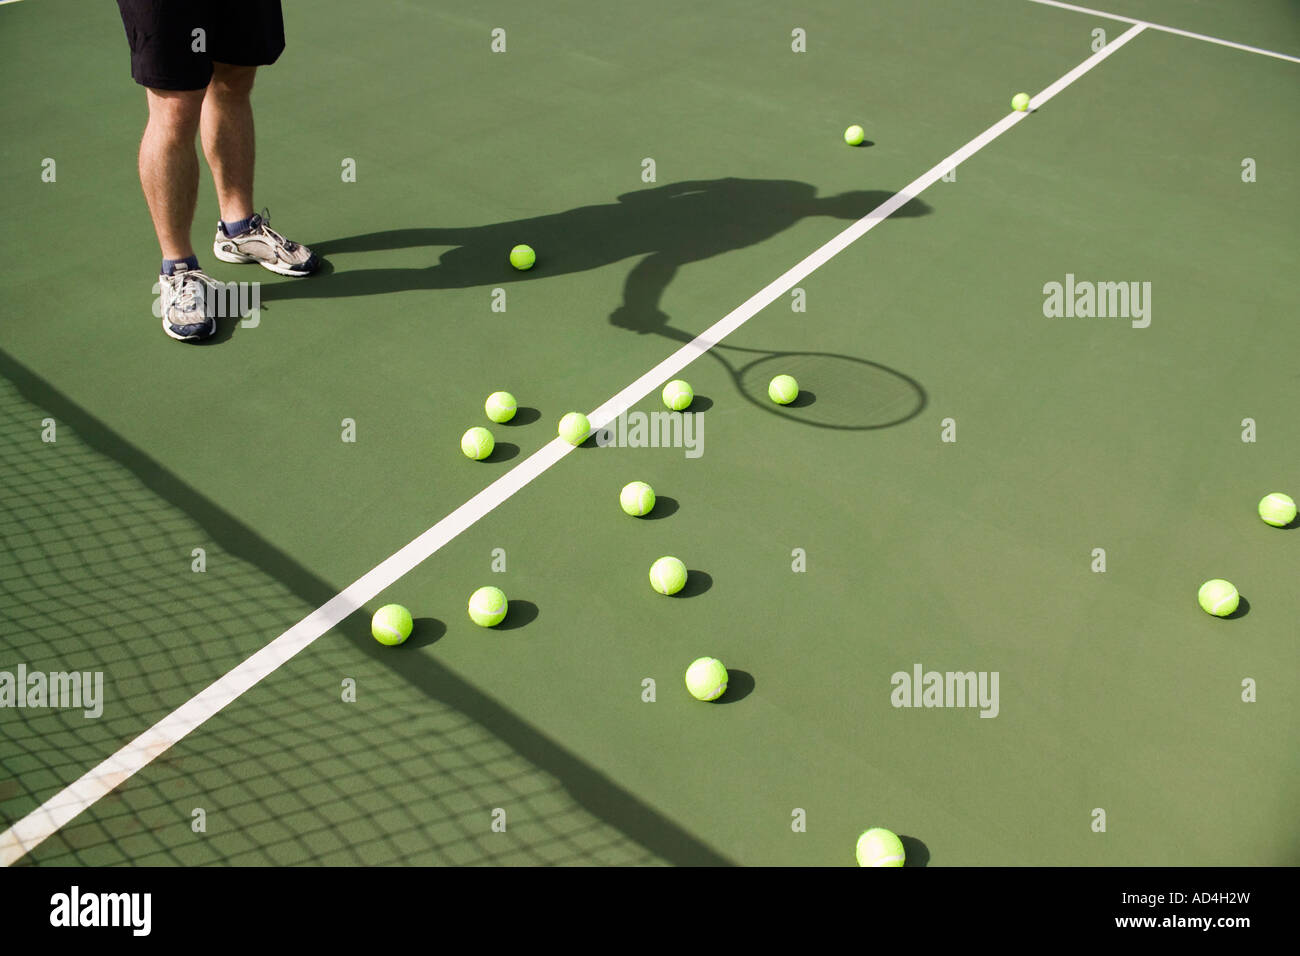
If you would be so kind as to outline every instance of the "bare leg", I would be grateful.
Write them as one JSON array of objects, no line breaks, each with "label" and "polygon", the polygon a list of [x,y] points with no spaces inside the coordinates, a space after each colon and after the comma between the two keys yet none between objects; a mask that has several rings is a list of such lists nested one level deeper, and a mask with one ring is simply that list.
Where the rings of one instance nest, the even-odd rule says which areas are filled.
[{"label": "bare leg", "polygon": [[214,63],[214,72],[202,102],[201,135],[204,152],[213,175],[222,221],[233,222],[246,219],[253,214],[253,186],[255,151],[254,122],[250,98],[257,67]]},{"label": "bare leg", "polygon": [[166,91],[149,88],[147,92],[149,118],[139,151],[139,171],[142,186],[163,256],[167,259],[183,259],[193,255],[190,233],[196,208],[199,171],[195,143],[204,91]]}]

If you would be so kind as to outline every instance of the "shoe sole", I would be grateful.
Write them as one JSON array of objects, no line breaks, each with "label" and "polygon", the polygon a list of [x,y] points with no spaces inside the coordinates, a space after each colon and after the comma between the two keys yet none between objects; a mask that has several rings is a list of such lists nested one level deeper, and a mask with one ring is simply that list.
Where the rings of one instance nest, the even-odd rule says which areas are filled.
[{"label": "shoe sole", "polygon": [[218,244],[214,244],[213,251],[215,256],[223,262],[235,264],[257,263],[267,270],[277,274],[292,277],[306,277],[316,270],[295,269],[289,266],[284,266],[277,263],[271,264],[255,257],[229,252],[222,249]]},{"label": "shoe sole", "polygon": [[205,335],[180,336],[172,331],[166,318],[164,318],[161,323],[165,333],[174,340],[186,342],[198,342],[214,336],[217,330],[214,322],[212,331]]}]

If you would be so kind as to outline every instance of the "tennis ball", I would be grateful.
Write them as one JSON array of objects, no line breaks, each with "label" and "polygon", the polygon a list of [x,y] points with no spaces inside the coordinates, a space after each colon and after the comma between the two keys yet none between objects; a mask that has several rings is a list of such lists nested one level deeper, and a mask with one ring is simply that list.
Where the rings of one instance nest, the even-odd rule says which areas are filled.
[{"label": "tennis ball", "polygon": [[722,696],[726,691],[728,680],[728,673],[722,662],[715,658],[703,657],[694,661],[688,668],[685,675],[685,683],[692,696],[701,701],[712,701]]},{"label": "tennis ball", "polygon": [[650,570],[649,576],[653,589],[662,594],[669,595],[675,594],[684,588],[687,577],[687,570],[684,564],[678,558],[670,556],[664,556],[655,561]]},{"label": "tennis ball", "polygon": [[509,421],[515,416],[517,409],[517,403],[513,395],[504,391],[498,391],[491,394],[485,402],[485,411],[489,419],[497,423],[504,423]]},{"label": "tennis ball", "polygon": [[623,511],[632,516],[642,516],[648,514],[654,507],[656,499],[654,491],[647,483],[640,481],[634,481],[624,486],[620,494],[620,503]]},{"label": "tennis ball", "polygon": [[769,397],[778,404],[787,405],[794,401],[800,392],[797,381],[791,375],[781,374],[771,380],[768,391]]},{"label": "tennis ball", "polygon": [[847,144],[854,146],[861,145],[864,141],[864,129],[859,125],[851,125],[844,131],[844,139]]},{"label": "tennis ball", "polygon": [[1017,111],[1027,111],[1030,101],[1030,95],[1022,92],[1015,95],[1012,99],[1012,108]]},{"label": "tennis ball", "polygon": [[382,607],[373,615],[371,626],[372,636],[382,644],[389,646],[399,645],[406,641],[413,628],[412,616],[406,608],[397,604],[390,604]]},{"label": "tennis ball", "polygon": [[558,427],[558,434],[566,441],[575,446],[583,443],[590,434],[590,423],[586,416],[579,412],[568,412],[561,420]]},{"label": "tennis ball", "polygon": [[513,247],[510,253],[509,258],[511,263],[517,270],[524,271],[532,268],[536,260],[536,255],[533,249],[527,245],[521,244]]},{"label": "tennis ball", "polygon": [[498,587],[486,586],[478,589],[471,596],[468,603],[468,613],[474,623],[484,627],[491,627],[500,623],[507,616],[508,604],[505,594]]},{"label": "tennis ball", "polygon": [[859,865],[865,867],[902,867],[905,861],[905,852],[901,840],[892,832],[883,828],[871,828],[862,833],[858,839],[856,847],[856,857]]},{"label": "tennis ball", "polygon": [[1297,506],[1293,499],[1284,493],[1271,493],[1261,500],[1258,507],[1259,516],[1268,524],[1277,527],[1283,527],[1291,523],[1297,517]]},{"label": "tennis ball", "polygon": [[694,394],[690,385],[682,380],[675,380],[668,383],[663,390],[662,395],[663,402],[669,409],[677,411],[686,410],[693,400]]},{"label": "tennis ball", "polygon": [[489,430],[480,426],[475,426],[466,431],[461,440],[461,450],[468,457],[475,460],[481,460],[487,458],[492,452],[495,446],[494,438]]},{"label": "tennis ball", "polygon": [[1214,579],[1204,583],[1199,590],[1198,595],[1199,604],[1206,612],[1216,616],[1223,617],[1231,615],[1237,608],[1239,604],[1239,594],[1236,588],[1226,580]]}]

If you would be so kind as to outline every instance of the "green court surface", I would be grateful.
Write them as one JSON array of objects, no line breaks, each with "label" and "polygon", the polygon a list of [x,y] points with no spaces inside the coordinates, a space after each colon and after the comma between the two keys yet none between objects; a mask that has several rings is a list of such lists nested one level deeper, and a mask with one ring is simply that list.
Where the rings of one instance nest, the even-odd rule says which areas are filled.
[{"label": "green court surface", "polygon": [[[809,274],[689,364],[646,387],[630,411],[654,412],[668,377],[692,383],[695,449],[551,445],[561,414],[596,409],[1008,113],[1014,92],[1041,92],[1129,30],[1130,22],[1024,0],[881,0],[868,4],[514,2],[286,4],[286,53],[258,76],[258,196],[277,228],[327,257],[325,274],[301,280],[216,261],[206,241],[219,214],[205,165],[194,235],[202,266],[217,280],[261,282],[257,322],[228,320],[210,345],[171,342],[151,313],[158,252],[134,164],[146,112],[114,5],[30,0],[0,6],[0,448],[0,671],[102,673],[104,708],[0,708],[0,829],[8,830],[451,514],[477,518],[422,560],[390,562],[359,607],[166,747],[158,747],[24,853],[0,836],[16,864],[853,865],[856,835],[874,825],[902,834],[910,865],[1290,865],[1299,862],[1300,527],[1269,528],[1254,511],[1269,491],[1300,497],[1300,325],[1296,323],[1300,128],[1300,23],[1291,2],[1113,0],[1104,11],[1275,52],[1278,57],[1147,27]],[[894,675],[915,670],[997,676],[997,706],[897,706]],[[1045,316],[1046,284],[1137,282],[1146,316]],[[709,705],[685,693],[686,665],[707,654],[732,668],[728,693]],[[389,601],[412,609],[416,632],[395,649],[371,639],[368,616]],[[491,583],[512,599],[504,625],[479,629],[465,614],[469,593]],[[1215,576],[1234,581],[1245,601],[1227,620],[1200,611],[1196,588]],[[665,553],[691,569],[682,596],[656,595],[646,572]],[[618,489],[639,478],[661,496],[647,520],[620,512]],[[472,424],[492,427],[499,450],[484,463],[464,458],[458,438]],[[504,387],[524,406],[515,423],[491,425],[482,400]],[[794,373],[807,395],[785,410],[765,398],[768,379]],[[530,479],[485,507],[463,505],[507,474]],[[538,250],[533,271],[509,268],[515,242]],[[867,130],[863,148],[842,142],[851,122]]]}]

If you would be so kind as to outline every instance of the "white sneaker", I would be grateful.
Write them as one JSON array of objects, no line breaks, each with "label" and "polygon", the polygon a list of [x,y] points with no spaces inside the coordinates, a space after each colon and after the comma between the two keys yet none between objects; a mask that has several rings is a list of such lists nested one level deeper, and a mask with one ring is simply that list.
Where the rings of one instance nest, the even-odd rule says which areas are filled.
[{"label": "white sneaker", "polygon": [[304,245],[288,240],[269,226],[269,210],[264,208],[262,213],[253,215],[249,228],[236,236],[228,236],[219,221],[213,248],[214,253],[220,260],[230,263],[244,263],[255,262],[277,274],[300,277],[312,274],[318,270],[320,263],[319,257]]},{"label": "white sneaker", "polygon": [[200,269],[191,269],[183,264],[176,267],[172,274],[159,276],[163,328],[168,336],[181,341],[199,341],[210,337],[216,332],[214,281]]}]

